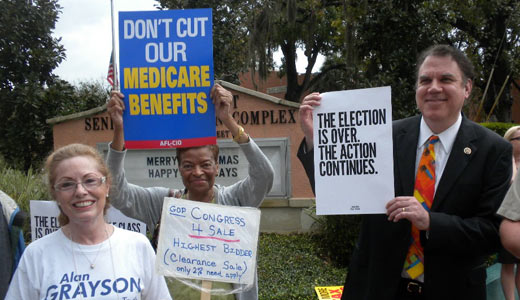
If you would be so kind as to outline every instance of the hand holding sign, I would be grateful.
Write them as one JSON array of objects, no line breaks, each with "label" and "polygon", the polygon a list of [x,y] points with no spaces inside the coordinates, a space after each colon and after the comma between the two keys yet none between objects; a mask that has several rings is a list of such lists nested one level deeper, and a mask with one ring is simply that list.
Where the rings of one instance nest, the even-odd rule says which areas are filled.
[{"label": "hand holding sign", "polygon": [[307,149],[311,149],[313,146],[313,111],[315,107],[320,105],[321,101],[321,97],[319,93],[315,92],[306,96],[303,100],[300,106],[299,111],[300,121],[300,125],[304,134],[306,143]]},{"label": "hand holding sign", "polygon": [[110,99],[107,105],[107,110],[112,120],[115,127],[116,128],[123,128],[123,115],[125,108],[124,102],[123,101],[124,95],[120,92],[116,91],[112,91]]},{"label": "hand holding sign", "polygon": [[428,212],[424,207],[415,197],[409,196],[401,196],[395,198],[388,202],[386,206],[388,218],[389,221],[397,222],[402,219],[408,219],[415,226],[420,230],[429,230],[430,224],[430,216]]},{"label": "hand holding sign", "polygon": [[124,149],[124,132],[123,115],[125,108],[124,102],[123,101],[124,95],[117,91],[112,91],[110,99],[107,105],[107,110],[110,116],[114,126],[113,138],[111,147],[116,150],[121,151]]},{"label": "hand holding sign", "polygon": [[239,126],[231,114],[231,106],[233,99],[232,93],[224,88],[219,84],[215,84],[211,91],[211,97],[215,106],[216,115],[229,130],[234,138],[234,141],[240,144],[242,143],[246,143],[249,141],[249,137],[244,131],[243,127]]},{"label": "hand holding sign", "polygon": [[220,85],[216,83],[211,90],[211,96],[213,103],[215,106],[216,115],[219,119],[225,123],[232,118],[230,110],[231,104],[233,100],[233,97],[231,93]]}]

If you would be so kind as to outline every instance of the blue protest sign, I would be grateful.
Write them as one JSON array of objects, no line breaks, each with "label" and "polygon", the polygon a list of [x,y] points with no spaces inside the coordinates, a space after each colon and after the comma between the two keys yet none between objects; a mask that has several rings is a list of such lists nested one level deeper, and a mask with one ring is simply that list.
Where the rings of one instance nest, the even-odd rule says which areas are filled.
[{"label": "blue protest sign", "polygon": [[123,116],[124,120],[125,145],[128,149],[187,147],[216,143],[216,132],[215,111],[210,96],[210,90],[213,85],[213,77],[212,16],[211,9],[195,9],[191,10],[177,10],[126,12],[119,12],[119,51],[121,91],[124,95],[126,109]]}]

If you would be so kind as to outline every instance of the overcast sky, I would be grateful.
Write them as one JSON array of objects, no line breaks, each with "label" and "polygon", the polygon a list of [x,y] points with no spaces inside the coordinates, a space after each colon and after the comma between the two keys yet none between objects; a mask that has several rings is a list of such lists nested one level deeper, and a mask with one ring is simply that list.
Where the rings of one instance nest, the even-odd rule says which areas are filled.
[{"label": "overcast sky", "polygon": [[[74,84],[80,81],[105,80],[108,68],[112,46],[111,27],[111,20],[110,15],[111,9],[110,0],[58,0],[62,9],[53,36],[62,38],[61,44],[66,48],[66,58],[53,73]],[[118,11],[132,11],[155,10],[156,0],[114,0],[115,17]],[[306,63],[300,63],[297,68],[299,72],[304,72]],[[303,58],[300,62],[305,61],[305,57],[300,53]],[[314,71],[319,70],[315,65]],[[322,64],[321,59],[317,64]]]},{"label": "overcast sky", "polygon": [[[111,24],[111,17],[110,19],[111,7],[110,0],[58,0],[62,10],[55,28],[54,36],[62,38],[61,44],[65,47],[66,53],[66,58],[53,73],[72,83],[88,80],[96,80],[106,78],[112,47]],[[114,8],[116,12],[116,18],[118,11],[130,11],[155,10],[154,5],[157,2],[153,0],[114,0]]]}]

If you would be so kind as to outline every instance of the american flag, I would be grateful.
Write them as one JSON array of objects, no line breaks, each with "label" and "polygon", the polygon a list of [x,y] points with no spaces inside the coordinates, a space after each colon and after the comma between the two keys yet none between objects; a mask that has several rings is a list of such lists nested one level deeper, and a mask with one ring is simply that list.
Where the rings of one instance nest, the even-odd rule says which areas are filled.
[{"label": "american flag", "polygon": [[111,54],[110,61],[108,69],[107,80],[111,86],[114,86],[114,69],[113,54]]}]

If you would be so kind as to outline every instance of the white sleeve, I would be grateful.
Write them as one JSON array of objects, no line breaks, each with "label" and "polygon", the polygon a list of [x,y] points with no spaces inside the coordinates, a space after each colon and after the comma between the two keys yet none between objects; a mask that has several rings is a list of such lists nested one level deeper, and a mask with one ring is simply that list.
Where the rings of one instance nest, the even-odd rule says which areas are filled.
[{"label": "white sleeve", "polygon": [[500,207],[496,213],[512,221],[520,221],[520,175],[517,175],[515,179],[511,185]]}]

